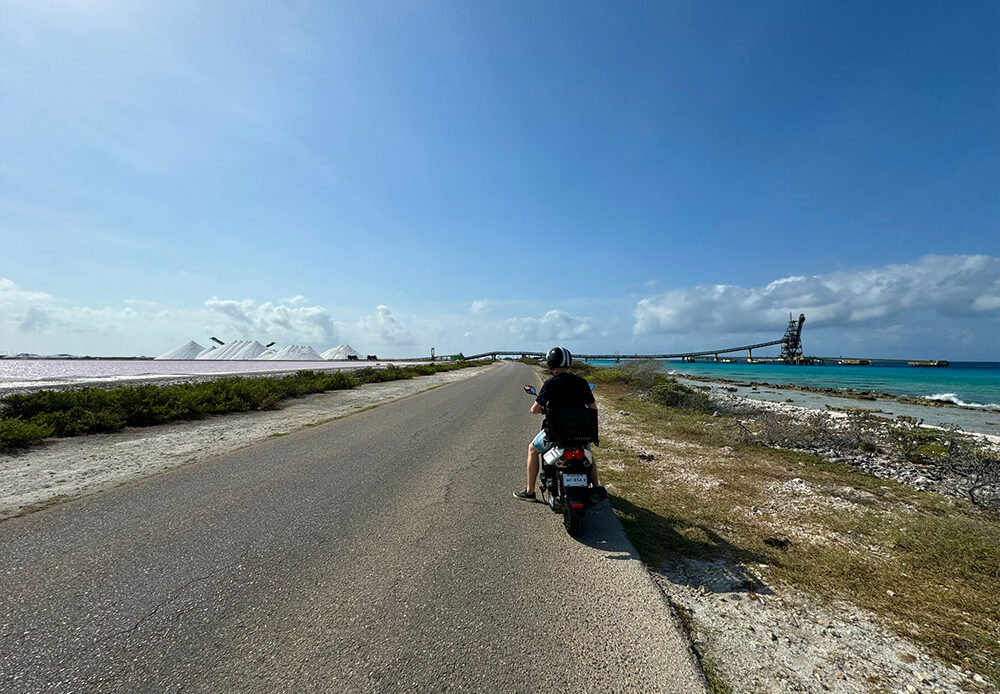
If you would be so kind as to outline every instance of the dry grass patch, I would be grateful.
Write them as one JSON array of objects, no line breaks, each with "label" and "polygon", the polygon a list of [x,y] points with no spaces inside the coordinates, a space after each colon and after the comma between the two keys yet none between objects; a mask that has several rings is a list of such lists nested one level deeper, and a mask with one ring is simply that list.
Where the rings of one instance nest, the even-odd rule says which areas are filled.
[{"label": "dry grass patch", "polygon": [[739,443],[731,417],[677,410],[632,398],[623,385],[610,383],[601,387],[602,439],[599,458],[602,476],[611,493],[614,508],[645,562],[657,567],[678,559],[717,560],[760,567],[769,582],[791,585],[830,605],[844,600],[875,614],[893,631],[929,649],[942,659],[979,672],[1000,685],[1000,519],[961,501],[864,474],[845,464],[829,462],[814,455]]}]

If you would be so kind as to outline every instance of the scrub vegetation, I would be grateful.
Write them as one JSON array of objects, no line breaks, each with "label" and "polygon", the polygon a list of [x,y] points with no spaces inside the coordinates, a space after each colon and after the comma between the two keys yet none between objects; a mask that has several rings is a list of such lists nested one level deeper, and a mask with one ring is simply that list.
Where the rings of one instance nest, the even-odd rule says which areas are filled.
[{"label": "scrub vegetation", "polygon": [[129,386],[110,389],[92,388],[41,392],[9,396],[0,401],[0,452],[22,448],[49,438],[118,431],[126,427],[152,426],[172,421],[201,419],[207,416],[236,412],[278,409],[283,400],[315,393],[353,388],[365,384],[405,379],[490,363],[485,361],[445,363],[377,368],[363,367],[347,371],[326,371],[306,370],[282,377],[227,377],[209,381],[166,386],[150,385]]},{"label": "scrub vegetation", "polygon": [[836,427],[813,420],[729,411],[697,391],[674,383],[640,364],[622,369],[574,369],[589,379],[601,383],[602,408],[615,431],[600,448],[601,476],[610,490],[613,507],[644,561],[655,570],[679,561],[723,561],[734,566],[754,566],[773,586],[784,584],[804,591],[831,607],[847,603],[874,614],[886,628],[922,646],[945,661],[980,674],[1000,685],[1000,515],[996,508],[984,508],[975,490],[964,499],[918,490],[894,480],[869,475],[855,467],[806,450],[819,438],[825,450],[892,453],[903,459],[957,466],[981,471],[977,483],[1000,467],[996,453],[975,445],[958,432],[931,432],[908,420],[891,426],[864,413],[848,413]]}]

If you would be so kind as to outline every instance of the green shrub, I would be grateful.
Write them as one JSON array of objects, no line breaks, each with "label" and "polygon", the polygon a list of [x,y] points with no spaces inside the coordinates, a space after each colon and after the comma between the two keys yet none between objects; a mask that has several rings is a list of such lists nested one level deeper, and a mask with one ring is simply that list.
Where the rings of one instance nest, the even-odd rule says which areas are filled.
[{"label": "green shrub", "polygon": [[650,400],[666,406],[703,411],[711,411],[713,407],[709,398],[706,394],[678,382],[674,379],[661,374],[655,374],[652,385],[648,391]]},{"label": "green shrub", "polygon": [[597,368],[587,375],[587,379],[597,384],[620,384],[629,385],[632,381],[631,375],[622,369],[612,368]]},{"label": "green shrub", "polygon": [[[352,388],[357,385],[356,379],[350,374],[340,371],[331,373],[309,370],[304,370],[282,378],[278,382],[284,395],[293,397],[313,393]],[[272,380],[270,379],[254,379],[258,380]]]},{"label": "green shrub", "polygon": [[356,376],[362,383],[375,383],[392,381],[412,378],[414,374],[409,371],[410,367],[400,367],[393,365],[387,367],[379,368],[365,367],[356,371]]},{"label": "green shrub", "polygon": [[66,411],[60,412],[43,413],[35,416],[29,421],[51,430],[53,436],[65,437],[91,433],[107,433],[119,430],[125,426],[125,420],[120,413],[112,409],[102,409],[88,410],[80,406],[75,406]]},{"label": "green shrub", "polygon": [[[588,379],[596,383],[607,384],[622,384],[637,387],[644,390],[650,388],[654,383],[656,376],[662,376],[661,370],[664,364],[655,360],[626,361],[613,368],[605,367],[588,367],[586,373],[580,373]],[[575,364],[573,370],[579,372]]]},{"label": "green shrub", "polygon": [[[428,375],[432,375],[439,372],[439,369],[433,365],[416,365],[405,368],[413,374],[419,376]],[[443,370],[451,370],[449,369],[440,369]]]},{"label": "green shrub", "polygon": [[630,383],[644,389],[650,388],[657,383],[658,376],[661,380],[666,376],[661,372],[664,364],[655,360],[649,359],[645,360],[626,362],[621,368],[629,377]]},{"label": "green shrub", "polygon": [[51,426],[36,422],[27,422],[20,419],[5,419],[0,421],[0,453],[26,447],[42,440],[52,435],[52,430]]},{"label": "green shrub", "polygon": [[65,437],[92,433],[117,431],[127,426],[142,427],[173,421],[199,419],[211,414],[276,409],[284,399],[333,390],[350,389],[362,384],[404,379],[490,363],[477,361],[381,368],[364,367],[350,371],[305,370],[281,377],[225,377],[209,381],[168,386],[146,385],[126,386],[108,390],[93,388],[12,395],[0,400],[0,451],[20,447],[51,436]]}]

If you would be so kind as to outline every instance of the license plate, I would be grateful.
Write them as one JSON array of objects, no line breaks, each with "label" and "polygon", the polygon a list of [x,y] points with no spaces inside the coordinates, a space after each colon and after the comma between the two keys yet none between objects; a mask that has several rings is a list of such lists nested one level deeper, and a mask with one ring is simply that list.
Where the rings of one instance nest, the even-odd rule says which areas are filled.
[{"label": "license plate", "polygon": [[579,474],[567,473],[563,475],[563,485],[566,487],[584,487],[588,486],[588,476],[585,474]]}]

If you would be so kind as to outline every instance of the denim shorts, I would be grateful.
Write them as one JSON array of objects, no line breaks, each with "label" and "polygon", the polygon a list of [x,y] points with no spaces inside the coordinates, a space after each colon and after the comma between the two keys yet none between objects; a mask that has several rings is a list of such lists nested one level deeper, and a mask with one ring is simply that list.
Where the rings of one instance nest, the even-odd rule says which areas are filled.
[{"label": "denim shorts", "polygon": [[[553,447],[553,444],[548,441],[546,437],[546,432],[543,428],[534,439],[531,444],[537,450],[544,454]],[[591,450],[591,445],[589,442],[585,447],[587,450]]]},{"label": "denim shorts", "polygon": [[532,441],[532,446],[543,454],[552,448],[552,444],[548,442],[545,436],[546,432],[543,428]]}]

